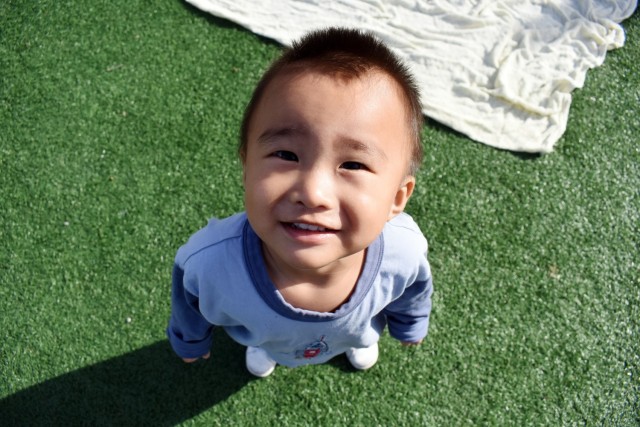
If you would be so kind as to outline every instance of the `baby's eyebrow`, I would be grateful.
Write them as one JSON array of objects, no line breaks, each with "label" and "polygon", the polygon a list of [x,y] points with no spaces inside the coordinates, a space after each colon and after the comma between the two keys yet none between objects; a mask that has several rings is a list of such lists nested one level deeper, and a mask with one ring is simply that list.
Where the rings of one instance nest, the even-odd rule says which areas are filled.
[{"label": "baby's eyebrow", "polygon": [[381,150],[373,144],[368,144],[356,139],[348,138],[343,138],[340,143],[344,151],[349,152],[358,152],[367,155],[375,157],[381,157],[384,161],[388,159],[387,155]]},{"label": "baby's eyebrow", "polygon": [[257,142],[261,144],[266,144],[270,142],[274,139],[282,137],[286,137],[298,135],[305,135],[309,132],[306,128],[298,126],[283,126],[285,127],[270,128],[265,131],[257,138]]},{"label": "baby's eyebrow", "polygon": [[[385,152],[372,143],[367,143],[355,138],[345,136],[337,138],[335,148],[346,154],[355,152],[374,157],[381,158],[383,161],[389,159]],[[266,130],[257,138],[257,142],[261,145],[268,145],[276,140],[280,138],[299,137],[304,137],[309,135],[311,131],[307,126],[293,125],[291,126],[285,126],[270,128]]]}]

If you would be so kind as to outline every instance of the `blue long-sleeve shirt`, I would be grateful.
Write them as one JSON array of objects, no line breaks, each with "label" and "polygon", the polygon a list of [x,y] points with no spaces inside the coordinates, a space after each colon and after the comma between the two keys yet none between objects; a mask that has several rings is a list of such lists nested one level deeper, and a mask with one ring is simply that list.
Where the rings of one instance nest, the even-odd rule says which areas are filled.
[{"label": "blue long-sleeve shirt", "polygon": [[173,273],[172,296],[172,312],[167,332],[171,345],[179,356],[186,358],[200,357],[211,349],[213,325],[222,326],[234,340],[243,345],[262,347],[278,363],[287,366],[324,362],[352,347],[367,347],[377,342],[384,328],[388,324],[390,335],[403,342],[418,342],[427,335],[431,308],[432,280],[427,257],[427,241],[409,215],[402,213],[387,223],[379,237],[368,247],[362,272],[350,299],[334,312],[317,312],[296,308],[286,302],[268,276],[262,253],[260,240],[251,227],[244,212],[222,220],[212,219],[207,226],[194,234],[177,252]]}]

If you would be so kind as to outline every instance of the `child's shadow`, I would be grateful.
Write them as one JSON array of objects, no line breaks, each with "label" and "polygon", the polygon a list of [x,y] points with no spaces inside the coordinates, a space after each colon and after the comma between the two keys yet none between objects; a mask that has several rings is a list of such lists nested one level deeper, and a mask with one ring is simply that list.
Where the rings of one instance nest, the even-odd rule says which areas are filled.
[{"label": "child's shadow", "polygon": [[244,348],[234,343],[221,331],[216,331],[211,359],[191,364],[184,364],[173,352],[165,340],[124,355],[68,373],[33,386],[0,400],[0,423],[5,426],[20,425],[174,425],[191,418],[229,397],[253,379],[244,368]]}]

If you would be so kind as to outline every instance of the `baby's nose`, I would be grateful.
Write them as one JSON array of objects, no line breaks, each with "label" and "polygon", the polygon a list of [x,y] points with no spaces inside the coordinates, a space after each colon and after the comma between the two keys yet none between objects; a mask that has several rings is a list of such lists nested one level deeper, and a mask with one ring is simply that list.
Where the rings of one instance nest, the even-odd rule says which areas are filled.
[{"label": "baby's nose", "polygon": [[295,202],[303,204],[306,208],[330,208],[334,197],[334,181],[331,174],[317,169],[313,169],[300,174],[296,187],[296,191],[294,191]]}]

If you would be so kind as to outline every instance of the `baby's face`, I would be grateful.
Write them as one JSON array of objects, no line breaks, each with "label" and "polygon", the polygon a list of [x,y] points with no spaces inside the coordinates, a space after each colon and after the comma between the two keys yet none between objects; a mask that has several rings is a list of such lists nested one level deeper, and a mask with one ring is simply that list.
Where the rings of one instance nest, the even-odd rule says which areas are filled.
[{"label": "baby's face", "polygon": [[327,271],[362,253],[381,232],[386,222],[402,211],[413,189],[414,179],[406,175],[410,155],[409,130],[404,105],[393,80],[383,74],[375,73],[346,81],[317,73],[290,73],[276,77],[267,87],[250,123],[244,165],[245,205],[249,221],[263,243],[267,261],[294,270]]}]

